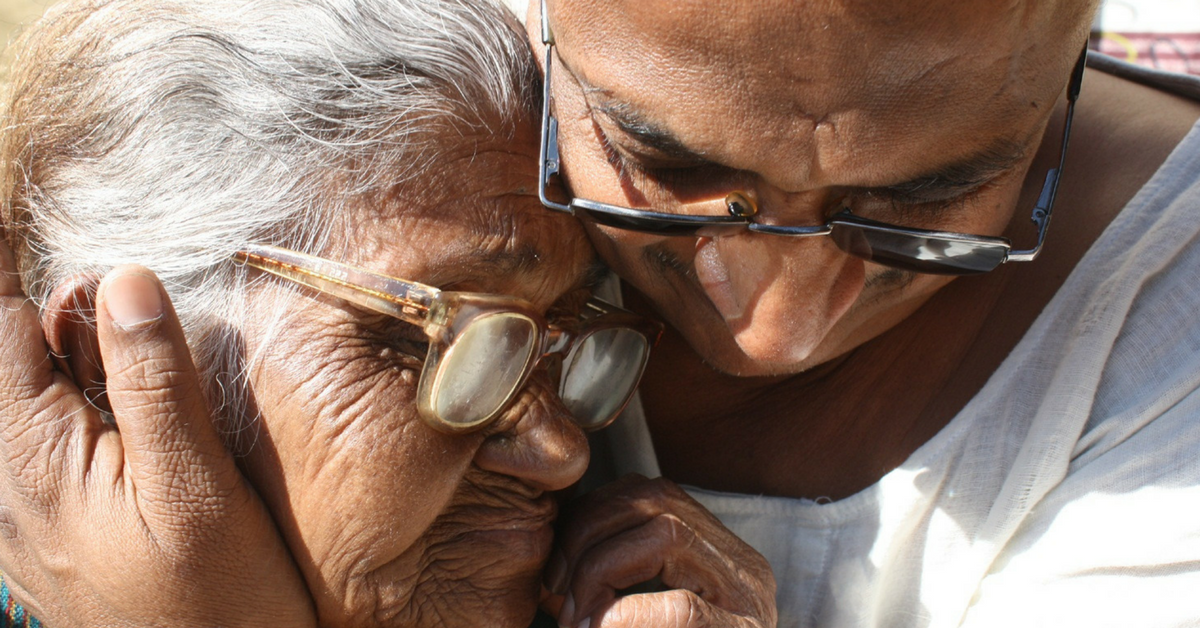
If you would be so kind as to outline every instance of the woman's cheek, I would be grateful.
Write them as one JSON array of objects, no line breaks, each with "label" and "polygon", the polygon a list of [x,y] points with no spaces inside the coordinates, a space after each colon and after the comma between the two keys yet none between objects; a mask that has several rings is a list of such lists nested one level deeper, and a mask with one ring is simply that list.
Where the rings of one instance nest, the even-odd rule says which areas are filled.
[{"label": "woman's cheek", "polygon": [[451,498],[475,451],[463,437],[449,438],[428,428],[418,417],[414,403],[418,373],[361,340],[300,332],[288,336],[308,338],[303,344],[277,343],[253,374],[255,395],[261,419],[255,444],[248,457],[248,475],[268,505],[312,589],[316,582],[323,592],[317,602],[339,617],[377,612],[383,593],[402,581],[393,563],[418,541]]}]

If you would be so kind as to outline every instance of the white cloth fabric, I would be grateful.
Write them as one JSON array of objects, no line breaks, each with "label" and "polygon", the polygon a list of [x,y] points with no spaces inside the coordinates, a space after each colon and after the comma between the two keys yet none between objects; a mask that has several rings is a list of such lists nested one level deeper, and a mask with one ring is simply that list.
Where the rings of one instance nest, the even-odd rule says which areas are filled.
[{"label": "white cloth fabric", "polygon": [[[844,500],[822,504],[802,500],[688,490],[726,525],[769,559],[777,577],[780,627],[1002,626],[1119,627],[1200,626],[1200,123],[1148,183],[1106,229],[1010,355],[983,388],[944,429],[878,483]],[[659,474],[640,406],[634,405],[607,434],[613,473]]]}]

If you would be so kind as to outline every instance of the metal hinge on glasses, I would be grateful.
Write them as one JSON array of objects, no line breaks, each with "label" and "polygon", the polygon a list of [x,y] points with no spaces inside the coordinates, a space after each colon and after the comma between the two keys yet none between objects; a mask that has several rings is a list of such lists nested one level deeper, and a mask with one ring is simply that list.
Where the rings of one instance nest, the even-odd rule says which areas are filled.
[{"label": "metal hinge on glasses", "polygon": [[548,122],[549,126],[545,159],[545,168],[547,178],[552,175],[557,175],[560,171],[559,150],[557,136],[557,130],[558,124],[557,119],[551,118]]}]

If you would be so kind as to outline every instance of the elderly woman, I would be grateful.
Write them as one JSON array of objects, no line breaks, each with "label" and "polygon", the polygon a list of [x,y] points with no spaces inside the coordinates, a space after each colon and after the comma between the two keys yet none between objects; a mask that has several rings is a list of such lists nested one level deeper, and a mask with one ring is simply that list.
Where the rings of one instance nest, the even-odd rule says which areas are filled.
[{"label": "elderly woman", "polygon": [[[0,483],[1,568],[18,598],[50,625],[358,625],[521,626],[533,616],[556,509],[550,492],[576,482],[588,461],[583,431],[612,419],[631,393],[657,329],[586,294],[592,253],[574,221],[541,210],[536,195],[535,70],[518,24],[484,0],[83,0],[59,5],[26,37],[18,54],[3,134],[4,220],[24,288],[38,305],[56,361],[2,381],[4,398],[20,400],[0,426],[4,459],[19,458]],[[5,318],[3,360],[32,360],[43,348],[14,278],[0,272],[5,303],[19,315]],[[108,547],[101,557],[78,549],[78,539]],[[22,418],[29,405],[50,403],[32,422]],[[152,385],[138,393],[127,382],[150,375]],[[179,356],[185,338],[196,365]],[[169,407],[166,418],[144,410]]]}]

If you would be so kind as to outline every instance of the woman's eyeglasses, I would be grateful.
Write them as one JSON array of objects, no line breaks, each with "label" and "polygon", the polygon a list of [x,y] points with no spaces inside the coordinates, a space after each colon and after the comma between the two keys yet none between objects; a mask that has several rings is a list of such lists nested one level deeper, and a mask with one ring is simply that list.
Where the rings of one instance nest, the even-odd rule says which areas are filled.
[{"label": "woman's eyeglasses", "polygon": [[542,38],[546,47],[539,186],[540,201],[548,208],[569,213],[609,227],[664,236],[716,236],[743,231],[790,237],[829,236],[841,250],[851,255],[886,266],[922,273],[960,275],[988,272],[1008,261],[1031,261],[1039,254],[1045,239],[1068,145],[1074,108],[1081,86],[1087,51],[1086,45],[1074,68],[1068,88],[1066,114],[1058,166],[1049,170],[1031,218],[1038,230],[1035,248],[1014,251],[1006,238],[910,228],[879,222],[856,216],[846,210],[837,213],[824,225],[800,226],[771,225],[754,222],[752,216],[758,212],[741,194],[734,192],[725,199],[729,215],[713,216],[687,215],[624,207],[576,197],[554,200],[548,194],[553,178],[561,174],[556,119],[551,113],[554,37],[546,16],[545,0],[541,2]]},{"label": "woman's eyeglasses", "polygon": [[453,433],[481,429],[503,413],[543,358],[561,357],[559,394],[577,423],[586,429],[598,429],[611,422],[631,399],[663,326],[598,299],[591,298],[578,318],[562,323],[548,324],[529,302],[512,296],[444,291],[423,284],[393,278],[273,246],[252,246],[234,255],[235,260],[339,298],[363,308],[421,327],[430,341],[418,384],[417,403],[421,418],[437,429]]}]

